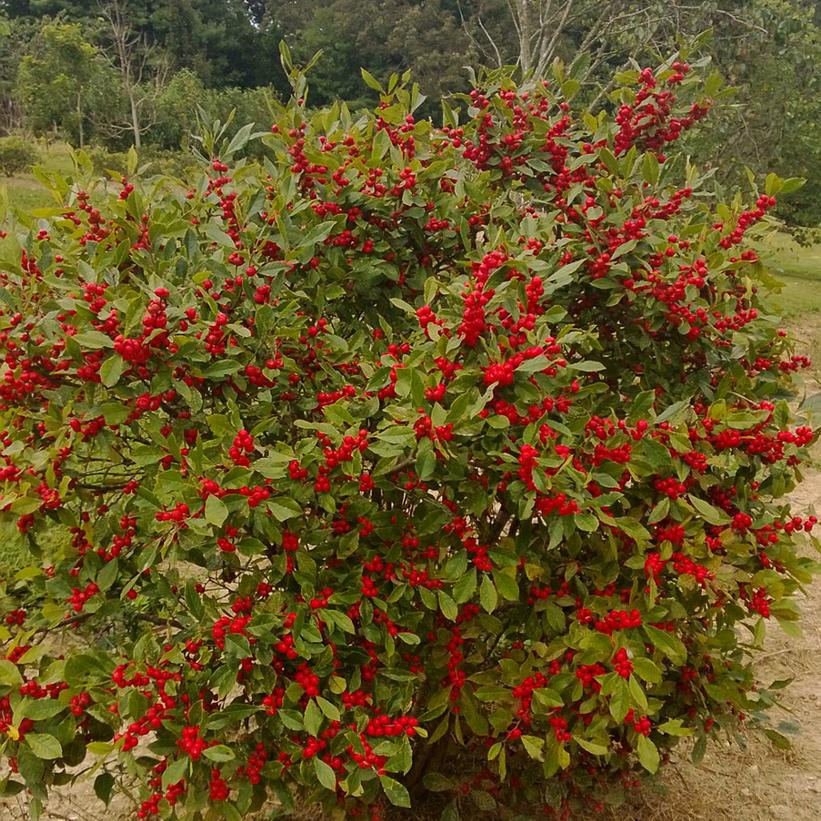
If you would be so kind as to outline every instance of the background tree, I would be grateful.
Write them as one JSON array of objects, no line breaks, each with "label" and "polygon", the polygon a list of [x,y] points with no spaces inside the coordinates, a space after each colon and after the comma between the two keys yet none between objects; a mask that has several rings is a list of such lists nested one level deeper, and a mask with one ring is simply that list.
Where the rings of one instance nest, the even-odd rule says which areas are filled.
[{"label": "background tree", "polygon": [[[150,106],[158,96],[168,71],[167,62],[147,40],[146,36],[136,33],[130,22],[128,0],[106,0],[100,4],[101,12],[108,23],[111,37],[111,63],[120,74],[122,86],[128,106],[128,127],[131,131],[135,148],[140,148],[143,133],[153,126],[157,119],[148,116]],[[110,126],[116,130],[121,127],[113,122]]]},{"label": "background tree", "polygon": [[480,55],[461,26],[457,10],[445,0],[402,0],[389,4],[373,0],[334,0],[330,3],[310,1],[298,3],[287,1],[269,4],[269,14],[293,49],[297,59],[304,62],[321,48],[323,56],[311,73],[312,102],[319,105],[341,97],[356,105],[373,99],[373,94],[361,83],[360,70],[363,66],[380,79],[386,79],[392,73],[410,70],[432,102],[426,114],[438,109],[438,100],[443,94],[463,89],[467,78],[465,66],[477,62]]},{"label": "background tree", "polygon": [[103,107],[106,101],[106,94],[110,89],[111,71],[105,64],[97,48],[85,40],[80,25],[49,21],[41,28],[36,37],[32,53],[23,58],[18,72],[17,93],[30,124],[36,129],[44,131],[51,129],[58,130],[81,147],[85,144],[87,123],[95,106]]}]

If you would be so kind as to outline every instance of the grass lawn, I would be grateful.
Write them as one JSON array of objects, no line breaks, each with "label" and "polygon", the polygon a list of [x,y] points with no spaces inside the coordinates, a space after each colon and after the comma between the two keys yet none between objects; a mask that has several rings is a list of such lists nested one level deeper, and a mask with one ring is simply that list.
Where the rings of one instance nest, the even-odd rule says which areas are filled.
[{"label": "grass lawn", "polygon": [[778,233],[760,243],[759,250],[762,260],[770,272],[784,284],[781,292],[772,296],[772,300],[786,318],[796,318],[804,314],[821,312],[821,236],[816,236],[816,242],[809,246],[798,245],[788,234]]},{"label": "grass lawn", "polygon": [[[28,173],[6,178],[0,177],[0,188],[4,188],[7,192],[10,206],[23,210],[45,207],[54,204],[50,194],[43,187],[32,174]],[[54,143],[46,147],[40,144],[40,156],[37,164],[42,166],[48,170],[61,172],[66,174],[72,171],[74,167],[69,146],[64,143]]]}]

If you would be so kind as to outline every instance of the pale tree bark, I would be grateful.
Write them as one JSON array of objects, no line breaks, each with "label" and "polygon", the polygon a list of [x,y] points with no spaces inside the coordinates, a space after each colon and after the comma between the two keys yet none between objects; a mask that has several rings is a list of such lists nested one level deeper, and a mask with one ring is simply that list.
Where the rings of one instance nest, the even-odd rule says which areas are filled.
[{"label": "pale tree bark", "polygon": [[[515,33],[516,54],[506,54],[495,36],[488,29],[481,10],[466,17],[459,3],[459,8],[463,27],[474,44],[486,59],[498,66],[513,61],[526,76],[542,77],[558,54],[563,36],[572,29],[585,31],[585,49],[599,41],[605,34],[612,35],[632,17],[647,14],[649,5],[627,0],[504,0],[510,25]],[[599,62],[607,55],[602,53]]]},{"label": "pale tree bark", "polygon": [[84,128],[83,121],[82,98],[81,94],[78,92],[76,100],[76,108],[78,124],[78,129],[79,145],[80,149],[84,149]]},{"label": "pale tree bark", "polygon": [[[678,0],[478,0],[474,0],[470,13],[465,15],[461,0],[457,0],[462,26],[475,47],[487,62],[498,67],[514,62],[525,76],[538,78],[544,76],[561,51],[564,37],[571,34],[582,39],[575,44],[575,53],[588,53],[590,60],[587,71],[588,77],[607,59],[623,51],[624,40],[641,27],[643,45],[665,50],[671,44],[671,32],[680,31],[683,18],[704,19],[704,28],[710,27],[712,16],[726,17],[749,29],[761,29],[755,23],[744,21],[729,10],[718,7],[713,3]],[[513,34],[515,54],[506,53],[498,32],[492,33],[485,17],[488,10],[503,11]]]}]

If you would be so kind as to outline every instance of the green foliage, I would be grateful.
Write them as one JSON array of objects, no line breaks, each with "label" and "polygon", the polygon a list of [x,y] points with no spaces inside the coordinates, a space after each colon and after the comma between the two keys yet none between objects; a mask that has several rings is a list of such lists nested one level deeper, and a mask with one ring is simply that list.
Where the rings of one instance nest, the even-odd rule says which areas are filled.
[{"label": "green foliage", "polygon": [[19,136],[0,137],[0,173],[7,177],[24,172],[29,171],[32,165],[37,161],[38,155],[37,149],[30,139]]},{"label": "green foliage", "polygon": [[184,145],[190,133],[197,128],[197,110],[205,104],[205,88],[200,78],[193,71],[183,70],[174,75],[160,93],[156,101],[156,126],[152,131],[150,137],[164,147],[172,148]]},{"label": "green foliage", "polygon": [[359,69],[366,68],[379,78],[386,81],[390,74],[411,70],[425,95],[433,99],[430,111],[438,113],[442,94],[464,90],[466,83],[465,66],[475,62],[476,54],[454,13],[440,0],[428,0],[418,3],[407,0],[386,4],[372,0],[335,0],[329,3],[311,2],[278,9],[274,12],[282,30],[293,32],[295,57],[304,64],[318,51],[322,51],[322,57],[311,71],[311,102],[320,106],[342,98],[354,107],[373,102],[374,96],[361,86]]},{"label": "green foliage", "polygon": [[76,144],[83,145],[93,110],[103,110],[111,104],[111,89],[118,86],[112,80],[112,70],[102,60],[97,49],[85,39],[80,25],[57,22],[50,22],[43,25],[35,40],[32,53],[23,58],[20,64],[17,81],[17,92],[31,127],[40,132],[55,130]]},{"label": "green foliage", "polygon": [[[164,150],[150,145],[144,147],[135,154],[140,172],[143,176],[162,175],[183,179],[188,179],[199,172],[198,161],[189,153]],[[85,152],[96,175],[117,178],[129,175],[130,152],[112,152],[97,146],[88,147]]]},{"label": "green foliage", "polygon": [[[345,105],[308,110],[304,75],[290,69],[296,99],[274,107],[272,129],[218,125],[197,140],[208,165],[188,184],[140,174],[135,152],[119,186],[94,180],[88,158],[78,154],[78,176],[41,172],[61,206],[7,222],[0,244],[2,279],[0,415],[4,533],[23,533],[40,561],[2,584],[1,751],[18,765],[5,790],[29,790],[35,803],[95,765],[102,800],[121,787],[139,791],[142,813],[237,819],[259,809],[289,815],[295,801],[322,803],[324,815],[414,806],[431,791],[453,808],[513,818],[549,812],[595,814],[601,795],[615,803],[640,774],[657,772],[681,737],[693,737],[697,754],[718,732],[730,734],[774,703],[775,695],[755,682],[753,663],[769,618],[795,630],[797,596],[815,566],[798,548],[816,521],[793,516],[788,501],[816,435],[805,412],[790,405],[802,361],[759,296],[760,264],[744,238],[796,181],[769,176],[751,204],[714,202],[701,172],[676,151],[676,140],[708,112],[700,69],[680,59],[618,77],[612,92],[619,118],[586,112],[567,76],[521,91],[503,70],[485,75],[442,129],[414,116],[422,91],[390,78],[375,112],[353,116]],[[69,538],[46,544],[58,525]]]}]

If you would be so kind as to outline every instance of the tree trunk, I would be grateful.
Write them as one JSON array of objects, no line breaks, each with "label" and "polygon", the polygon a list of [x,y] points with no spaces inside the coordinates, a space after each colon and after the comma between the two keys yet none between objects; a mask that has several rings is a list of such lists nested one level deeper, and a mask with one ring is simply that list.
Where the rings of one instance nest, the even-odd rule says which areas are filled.
[{"label": "tree trunk", "polygon": [[520,67],[523,73],[528,73],[533,66],[531,43],[531,39],[533,35],[533,27],[532,10],[530,6],[530,0],[517,0],[516,4],[519,29],[520,53],[519,57]]},{"label": "tree trunk", "polygon": [[77,111],[78,121],[79,143],[79,148],[84,148],[84,136],[83,115],[81,101],[81,96],[78,92],[77,99]]},{"label": "tree trunk", "polygon": [[135,149],[139,150],[141,146],[141,132],[139,118],[139,110],[134,95],[134,91],[130,89],[129,98],[131,110],[131,118]]}]

